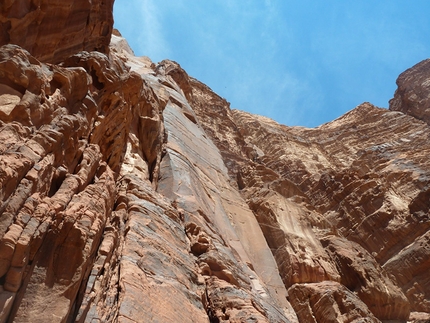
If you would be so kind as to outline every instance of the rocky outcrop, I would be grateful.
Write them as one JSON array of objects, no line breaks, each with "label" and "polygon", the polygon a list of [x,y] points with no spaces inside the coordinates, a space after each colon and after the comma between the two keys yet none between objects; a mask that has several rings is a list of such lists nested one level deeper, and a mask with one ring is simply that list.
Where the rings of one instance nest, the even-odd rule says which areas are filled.
[{"label": "rocky outcrop", "polygon": [[[117,30],[111,35],[111,2],[33,3],[19,6],[11,0],[0,7],[3,30],[0,63],[0,322],[339,322],[424,321],[430,314],[429,209],[430,164],[428,160],[430,131],[426,119],[426,61],[399,76],[392,112],[364,103],[338,119],[314,129],[283,126],[267,118],[231,109],[229,103],[183,70],[180,65],[167,59],[155,65],[148,57],[136,57]],[[56,29],[52,14],[62,19]]]},{"label": "rocky outcrop", "polygon": [[7,44],[16,44],[30,52],[38,61],[58,63],[69,56],[80,51],[98,51],[107,54],[113,23],[113,0],[27,0],[23,1],[5,0],[0,5],[0,46]]},{"label": "rocky outcrop", "polygon": [[[121,217],[115,206],[117,198],[117,179],[124,160],[124,149],[133,138],[141,138],[155,147],[154,152],[160,156],[164,133],[161,128],[149,137],[141,130],[147,119],[159,120],[158,106],[150,103],[154,98],[137,74],[129,73],[120,60],[95,52],[82,52],[66,60],[61,67],[54,65],[45,65],[17,46],[7,45],[1,48],[2,57],[1,68],[6,80],[2,87],[8,91],[1,96],[15,96],[21,100],[5,112],[1,130],[2,144],[2,209],[1,274],[4,278],[4,290],[13,293],[14,300],[9,320],[38,322],[55,321],[62,322],[73,316],[73,311],[81,302],[91,275],[103,271],[106,266],[113,272],[117,271],[109,261],[119,257],[116,250],[119,240]],[[150,158],[142,156],[142,162],[146,167],[146,179],[151,175],[150,167],[155,162]],[[125,121],[118,124],[118,119]]]},{"label": "rocky outcrop", "polygon": [[[424,247],[429,226],[427,215],[428,204],[425,200],[428,182],[427,141],[429,133],[426,124],[406,115],[377,108],[366,102],[337,120],[314,129],[284,127],[269,119],[238,111],[230,111],[227,103],[220,98],[214,106],[194,105],[201,122],[220,149],[226,163],[236,169],[237,185],[257,219],[276,260],[285,285],[296,290],[300,284],[320,283],[328,280],[341,283],[355,293],[379,320],[406,320],[410,310],[427,312],[427,281],[419,274],[428,270]],[[406,253],[412,243],[422,248],[412,252],[414,261],[408,261],[410,254]],[[202,86],[196,85],[193,98],[204,96],[200,93]],[[403,267],[394,264],[395,257],[402,257]],[[401,274],[402,269],[410,273],[405,276]],[[230,153],[240,150],[241,154]]]},{"label": "rocky outcrop", "polygon": [[2,232],[0,265],[2,280],[2,322],[90,322],[96,320],[106,322],[136,322],[160,320],[164,322],[191,322],[226,321],[297,322],[296,315],[286,298],[287,294],[272,254],[253,214],[235,188],[231,186],[227,170],[217,149],[200,128],[186,97],[189,93],[173,80],[177,64],[166,61],[157,67],[145,58],[135,58],[119,36],[114,35],[110,56],[97,52],[79,52],[65,59],[60,66],[42,63],[25,50],[15,45],[6,45],[1,48],[2,94],[2,122],[1,127],[2,149],[2,213],[1,224]]},{"label": "rocky outcrop", "polygon": [[424,121],[429,125],[430,123],[430,58],[419,63],[402,73],[401,73],[396,82],[398,86],[393,99],[391,99],[389,109],[393,111],[400,111]]},{"label": "rocky outcrop", "polygon": [[327,236],[322,239],[322,243],[330,255],[341,274],[341,283],[351,291],[355,293],[367,306],[370,311],[377,317],[382,320],[388,320],[394,317],[398,319],[408,320],[410,310],[409,303],[399,287],[389,279],[388,275],[368,252],[359,245],[344,238],[333,236]]},{"label": "rocky outcrop", "polygon": [[[306,209],[314,210],[323,217],[321,219],[313,213],[307,219],[320,240],[328,234],[335,234],[357,243],[364,247],[380,265],[384,265],[415,240],[426,234],[429,223],[427,218],[418,218],[413,214],[426,214],[427,203],[420,204],[419,211],[411,212],[411,206],[426,190],[428,164],[424,156],[427,150],[426,139],[428,135],[428,127],[412,118],[372,107],[364,104],[336,121],[312,130],[301,129],[301,137],[286,138],[281,147],[273,145],[272,151],[276,151],[279,157],[275,161],[278,172],[291,179],[300,189],[308,199]],[[285,164],[296,165],[291,173],[284,172]],[[278,141],[280,136],[276,128],[264,127],[275,133]],[[412,307],[416,310],[421,306],[414,300]],[[247,121],[245,129],[253,129]],[[424,257],[420,262],[425,266],[426,261]],[[301,159],[297,160],[297,154],[301,154]],[[289,145],[293,151],[288,154]],[[301,144],[300,150],[294,147]],[[267,132],[260,135],[268,137]],[[299,133],[294,129],[294,136]],[[300,138],[307,138],[304,143]],[[397,293],[392,289],[391,294]]]},{"label": "rocky outcrop", "polygon": [[298,315],[300,322],[320,323],[331,322],[380,322],[369,310],[365,304],[353,293],[344,286],[338,283],[331,281],[308,284],[300,284],[294,285],[289,289],[290,299]]}]

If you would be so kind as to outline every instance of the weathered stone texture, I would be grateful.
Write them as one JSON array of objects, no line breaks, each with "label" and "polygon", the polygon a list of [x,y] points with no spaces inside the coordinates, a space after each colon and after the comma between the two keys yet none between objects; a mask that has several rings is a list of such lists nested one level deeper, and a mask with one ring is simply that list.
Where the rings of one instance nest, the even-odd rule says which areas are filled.
[{"label": "weathered stone texture", "polygon": [[177,63],[167,60],[154,64],[148,57],[135,57],[127,42],[112,27],[112,1],[56,1],[7,1],[1,4],[0,102],[0,322],[337,322],[426,321],[430,312],[429,210],[430,182],[428,107],[428,60],[401,74],[390,112],[365,102],[340,118],[313,129],[283,126],[270,119],[231,109],[228,102],[188,74]]},{"label": "weathered stone texture", "polygon": [[50,62],[57,63],[71,55],[80,51],[96,51],[107,53],[110,41],[113,23],[113,0],[9,0],[4,0],[0,5],[0,46],[7,44],[15,44],[31,52],[32,56],[43,62]]},{"label": "weathered stone texture", "polygon": [[[214,94],[205,96],[205,87],[195,81],[193,99],[200,98],[193,106],[201,123],[220,150],[226,164],[231,166],[230,173],[257,219],[277,262],[280,273],[286,286],[303,283],[317,283],[329,280],[342,283],[359,296],[373,314],[381,320],[406,319],[410,310],[428,312],[428,274],[427,238],[429,227],[427,194],[429,179],[428,147],[429,128],[425,123],[406,115],[381,109],[365,103],[336,120],[314,129],[282,126],[270,119],[235,110],[231,111],[227,102]],[[343,242],[334,248],[334,241]],[[203,98],[210,99],[205,107]],[[343,253],[344,248],[348,249],[348,254]]]},{"label": "weathered stone texture", "polygon": [[344,286],[338,283],[330,281],[307,284],[301,284],[293,285],[289,290],[291,302],[298,315],[300,322],[318,323],[351,322],[360,323],[358,322],[374,323],[381,322],[372,314],[364,303],[353,293]]},{"label": "weathered stone texture", "polygon": [[400,74],[396,82],[398,86],[393,99],[390,100],[389,109],[393,111],[400,111],[424,121],[430,125],[430,59],[426,59]]},{"label": "weathered stone texture", "polygon": [[[176,83],[171,75],[175,63],[166,61],[157,68],[146,59],[137,59],[123,46],[113,46],[124,42],[115,35],[110,56],[97,52],[79,52],[65,59],[61,66],[42,63],[20,47],[13,45],[2,46],[0,64],[4,77],[2,87],[9,102],[2,107],[2,212],[1,226],[2,232],[0,266],[3,283],[2,321],[29,322],[94,322],[151,322],[204,322],[227,319],[234,321],[297,322],[297,316],[286,299],[287,292],[278,273],[275,261],[255,218],[235,188],[230,186],[227,171],[217,149],[196,123],[196,117],[186,98],[187,92]],[[246,234],[248,230],[254,231],[252,238]]]}]

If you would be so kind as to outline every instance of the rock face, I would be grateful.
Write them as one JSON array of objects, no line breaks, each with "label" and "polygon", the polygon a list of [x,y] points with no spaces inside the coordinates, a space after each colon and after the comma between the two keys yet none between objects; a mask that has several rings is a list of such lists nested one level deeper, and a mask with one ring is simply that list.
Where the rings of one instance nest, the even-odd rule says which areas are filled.
[{"label": "rock face", "polygon": [[113,22],[112,8],[114,0],[25,0],[21,1],[5,0],[0,4],[0,46],[7,44],[16,44],[27,50],[40,61],[57,63],[71,55],[83,50],[88,51],[98,51],[106,53],[109,45]]},{"label": "rock face", "polygon": [[319,283],[303,284],[295,284],[289,289],[290,299],[296,311],[301,322],[380,322],[369,310],[363,302],[359,299],[349,290],[344,286],[336,282],[329,281]]},{"label": "rock face", "polygon": [[430,124],[430,58],[419,63],[402,73],[398,78],[396,82],[398,86],[393,99],[391,100],[389,109],[393,111],[400,111],[413,116]]},{"label": "rock face", "polygon": [[429,216],[430,196],[429,128],[426,112],[429,93],[425,85],[430,76],[426,60],[401,75],[390,112],[365,103],[336,120],[313,129],[283,126],[269,119],[236,110],[204,84],[189,76],[177,63],[167,60],[155,64],[145,57],[137,57],[117,31],[112,34],[111,1],[28,2],[27,6],[8,0],[1,5],[0,98],[0,322],[337,322],[426,321],[430,316],[430,220]]}]

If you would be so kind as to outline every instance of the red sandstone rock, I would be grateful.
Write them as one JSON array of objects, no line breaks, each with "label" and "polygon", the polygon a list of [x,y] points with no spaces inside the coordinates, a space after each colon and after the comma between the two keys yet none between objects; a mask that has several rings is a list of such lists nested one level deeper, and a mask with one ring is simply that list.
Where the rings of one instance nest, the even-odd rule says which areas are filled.
[{"label": "red sandstone rock", "polygon": [[[357,108],[339,119],[315,129],[289,128],[277,124],[269,120],[236,111],[239,128],[245,129],[242,134],[248,134],[245,138],[261,150],[257,163],[261,164],[260,169],[270,168],[272,172],[270,176],[262,177],[255,171],[249,175],[245,172],[240,173],[242,191],[251,201],[268,187],[275,187],[279,177],[288,177],[290,182],[283,194],[289,199],[300,199],[295,207],[305,211],[294,212],[301,215],[302,223],[309,223],[317,237],[323,237],[328,234],[342,235],[364,247],[380,265],[384,265],[392,257],[428,231],[429,220],[424,215],[427,211],[427,203],[419,201],[425,201],[428,163],[424,157],[428,151],[426,140],[428,128],[425,124],[410,117],[393,112],[374,108],[367,104]],[[421,310],[427,303],[425,293],[405,287],[414,280],[399,284],[410,301],[412,309]],[[418,257],[415,265],[421,271],[427,268],[426,257]],[[426,279],[416,275],[420,285],[426,286]],[[264,138],[270,145],[261,145],[258,138]],[[337,138],[342,138],[343,145],[339,147]],[[412,295],[416,292],[420,297],[413,300]],[[269,203],[277,203],[281,206],[281,199]],[[391,314],[394,319],[397,315],[394,310]],[[248,182],[246,178],[255,179]]]},{"label": "red sandstone rock", "polygon": [[360,299],[344,286],[338,283],[326,281],[328,282],[308,284],[297,284],[292,286],[289,290],[289,299],[298,315],[300,322],[330,323],[341,322],[380,322],[368,309],[367,307]]},{"label": "red sandstone rock", "polygon": [[40,61],[58,63],[69,56],[83,50],[88,51],[99,51],[103,53],[107,53],[111,35],[113,22],[112,10],[113,6],[113,0],[104,1],[100,0],[81,0],[77,1],[67,0],[18,1],[6,0],[0,6],[0,46],[7,44],[15,44],[27,50]]},{"label": "red sandstone rock", "polygon": [[[182,91],[171,76],[161,72],[156,78],[153,73],[135,74],[123,62],[124,54],[118,47],[110,57],[96,52],[80,52],[66,59],[61,66],[42,64],[18,46],[3,47],[5,73],[8,85],[33,94],[30,104],[10,108],[1,132],[4,136],[4,183],[2,208],[7,216],[2,218],[3,237],[1,263],[5,301],[3,318],[19,322],[71,321],[82,322],[97,320],[108,322],[149,321],[161,315],[163,322],[207,322],[210,317],[229,317],[233,320],[257,319],[269,322],[297,322],[296,316],[286,299],[286,289],[281,280],[272,255],[253,215],[236,190],[229,186],[227,171],[215,147],[208,139],[194,140],[204,136]],[[191,153],[190,146],[179,147],[173,138],[183,136],[195,144],[196,158],[212,151],[211,163],[204,167],[200,160],[194,162],[203,166],[194,178],[204,191],[212,188],[217,207],[198,198],[188,205],[176,200],[164,182],[175,181],[181,170],[172,163],[173,171],[163,165],[177,153],[178,161]],[[194,199],[188,192],[193,189],[190,182],[177,191],[186,199]],[[148,68],[145,60],[137,61],[132,69],[140,72]],[[31,114],[43,100],[48,113]],[[196,166],[184,169],[185,178],[197,170]],[[253,229],[256,235],[251,239],[244,233]],[[166,143],[165,124],[172,139]],[[205,222],[216,214],[217,220],[213,224]],[[158,185],[165,198],[154,190]],[[161,155],[166,155],[160,169]],[[251,222],[244,224],[244,215]],[[19,118],[25,110],[25,118]]]},{"label": "red sandstone rock", "polygon": [[109,47],[112,2],[48,2],[21,4],[10,0],[1,5],[0,72],[0,322],[376,322],[390,320],[420,322],[430,314],[429,251],[429,129],[427,123],[427,60],[400,75],[392,109],[405,113],[380,109],[366,102],[336,120],[314,129],[282,126],[270,119],[230,109],[228,102],[188,75],[177,63],[166,60],[155,66],[147,57],[136,57],[118,31],[113,33]]},{"label": "red sandstone rock", "polygon": [[391,99],[389,109],[393,111],[400,111],[415,117],[430,124],[430,95],[429,97],[430,89],[430,58],[417,64],[400,74],[396,82],[398,86],[393,99]]},{"label": "red sandstone rock", "polygon": [[340,273],[342,284],[357,295],[368,307],[371,312],[377,317],[382,320],[388,320],[394,317],[403,320],[409,319],[410,307],[408,300],[400,289],[391,281],[386,273],[370,254],[358,244],[336,236],[328,236],[322,239],[322,243],[331,256]]}]

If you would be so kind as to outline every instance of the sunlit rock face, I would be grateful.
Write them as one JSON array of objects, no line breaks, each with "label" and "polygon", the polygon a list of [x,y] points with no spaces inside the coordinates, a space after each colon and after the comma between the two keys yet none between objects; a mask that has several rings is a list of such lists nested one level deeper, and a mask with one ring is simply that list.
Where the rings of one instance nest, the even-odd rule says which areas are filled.
[{"label": "sunlit rock face", "polygon": [[[426,68],[413,68],[400,76],[394,102],[405,92],[415,108],[380,109],[366,102],[336,120],[314,129],[283,126],[267,118],[231,109],[228,102],[199,81],[189,76],[177,63],[167,60],[154,64],[148,57],[136,57],[118,31],[112,33],[112,2],[82,1],[67,2],[45,1],[22,3],[7,1],[1,5],[0,102],[0,322],[337,322],[424,321],[430,318],[429,192],[430,166],[428,161],[430,132],[420,108],[426,109],[424,80],[430,76]],[[405,91],[403,79],[410,80]]]},{"label": "sunlit rock face", "polygon": [[[397,285],[401,276],[404,280],[400,286],[409,299],[412,310],[423,311],[428,301],[428,285],[427,276],[428,256],[413,253],[415,262],[405,260],[412,255],[404,251],[417,248],[426,254],[429,247],[425,241],[429,227],[427,191],[428,179],[428,125],[406,115],[375,108],[366,103],[335,121],[315,129],[286,128],[268,122],[256,123],[254,117],[237,111],[245,130],[251,134],[248,138],[258,136],[262,139],[251,142],[261,150],[272,145],[272,149],[261,152],[260,163],[272,170],[277,170],[278,177],[271,174],[261,165],[253,166],[256,170],[265,169],[267,181],[256,181],[257,176],[250,174],[249,166],[244,167],[239,177],[252,180],[241,180],[244,193],[249,195],[252,209],[257,205],[271,205],[271,210],[280,210],[269,214],[284,212],[300,216],[302,227],[306,222],[322,243],[330,234],[344,238],[363,246],[386,273]],[[267,187],[273,186],[279,178],[284,182],[284,196],[291,200],[300,197],[301,212],[277,206],[275,200],[266,201],[257,194],[268,196]],[[336,259],[336,267],[343,281],[348,274]],[[411,266],[407,271],[391,264],[400,256],[403,266]],[[407,315],[407,305],[403,303],[395,311],[403,311],[402,316]],[[405,274],[413,268],[423,274]],[[388,294],[397,295],[396,289],[392,289]],[[286,136],[281,134],[280,128],[285,128]],[[266,145],[258,144],[265,139]],[[254,187],[262,187],[257,192]],[[297,188],[300,192],[292,194]],[[281,199],[276,199],[281,206]],[[367,267],[360,261],[360,266]],[[352,264],[348,263],[348,271]]]},{"label": "sunlit rock face", "polygon": [[[428,190],[430,165],[428,161],[430,135],[428,125],[422,121],[402,113],[378,108],[366,102],[336,120],[313,129],[283,126],[267,118],[236,110],[230,110],[228,103],[215,95],[207,96],[204,86],[194,80],[193,105],[199,120],[220,150],[232,178],[254,214],[278,264],[278,269],[285,285],[289,290],[289,299],[301,321],[308,322],[308,314],[303,315],[304,305],[317,321],[350,321],[358,313],[370,318],[366,311],[349,315],[349,305],[339,310],[339,297],[351,297],[344,294],[344,287],[362,301],[374,320],[406,320],[412,311],[411,318],[418,312],[429,312],[429,288],[428,284],[429,256],[428,232],[430,228]],[[343,287],[331,284],[333,313],[330,317],[322,320],[327,307],[309,303],[308,297],[328,281],[340,283]],[[311,296],[315,304],[320,296]]]},{"label": "sunlit rock face", "polygon": [[27,50],[40,61],[58,63],[69,56],[80,51],[98,51],[106,53],[109,46],[113,23],[112,9],[114,0],[4,0],[0,5],[0,45],[11,44],[16,44]]},{"label": "sunlit rock face", "polygon": [[396,82],[398,86],[393,99],[390,102],[389,109],[393,111],[400,111],[415,117],[426,122],[426,123],[430,124],[430,58],[419,63],[402,73],[401,73]]},{"label": "sunlit rock face", "polygon": [[59,65],[44,64],[17,45],[4,45],[0,51],[0,70],[3,76],[1,88],[1,212],[0,272],[1,278],[1,322],[209,322],[222,321],[297,322],[297,316],[287,300],[287,291],[278,272],[276,262],[255,217],[231,180],[219,151],[200,126],[187,98],[191,93],[188,75],[175,63],[168,61],[155,65],[147,59],[134,57],[123,39],[115,33],[109,55],[99,52],[78,52],[68,57]]}]

